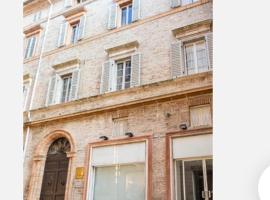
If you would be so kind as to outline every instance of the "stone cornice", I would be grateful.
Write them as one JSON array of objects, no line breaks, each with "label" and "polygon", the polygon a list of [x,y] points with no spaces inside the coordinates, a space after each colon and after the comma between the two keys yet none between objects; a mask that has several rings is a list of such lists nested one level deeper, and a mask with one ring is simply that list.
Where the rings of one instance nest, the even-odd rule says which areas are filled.
[{"label": "stone cornice", "polygon": [[32,121],[28,121],[25,118],[25,126],[31,126],[53,121],[70,119],[105,112],[116,110],[120,108],[125,108],[144,104],[175,99],[185,97],[194,94],[194,93],[199,94],[204,91],[212,91],[212,71],[201,73],[175,79],[167,80],[159,82],[128,89],[85,98],[70,102],[45,107],[30,111]]}]

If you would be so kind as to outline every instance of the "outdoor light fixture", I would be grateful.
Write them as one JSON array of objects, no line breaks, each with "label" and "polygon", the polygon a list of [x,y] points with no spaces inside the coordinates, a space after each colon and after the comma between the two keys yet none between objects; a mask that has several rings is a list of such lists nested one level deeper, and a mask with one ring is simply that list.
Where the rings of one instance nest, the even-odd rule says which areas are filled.
[{"label": "outdoor light fixture", "polygon": [[108,140],[108,137],[106,136],[100,136],[99,139]]},{"label": "outdoor light fixture", "polygon": [[187,125],[183,123],[182,125],[181,123],[179,127],[183,130],[186,130],[187,129]]},{"label": "outdoor light fixture", "polygon": [[125,133],[125,135],[129,137],[133,137],[134,136],[133,133],[129,132]]}]

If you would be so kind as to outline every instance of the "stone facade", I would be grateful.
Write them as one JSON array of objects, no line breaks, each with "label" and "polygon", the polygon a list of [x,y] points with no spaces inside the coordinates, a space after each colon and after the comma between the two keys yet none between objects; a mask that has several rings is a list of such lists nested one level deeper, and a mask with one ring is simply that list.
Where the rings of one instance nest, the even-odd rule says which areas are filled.
[{"label": "stone facade", "polygon": [[[75,169],[82,166],[87,174],[89,162],[89,144],[100,142],[99,136],[106,136],[113,141],[130,141],[126,136],[112,137],[113,118],[127,117],[128,131],[133,133],[135,139],[146,136],[151,143],[151,166],[148,193],[147,199],[160,200],[171,200],[171,185],[168,173],[168,144],[166,139],[169,134],[203,134],[212,132],[212,127],[194,128],[190,126],[190,106],[209,104],[212,105],[212,70],[191,75],[175,78],[171,77],[171,63],[170,52],[171,44],[178,41],[172,31],[188,25],[212,19],[212,2],[207,0],[200,0],[191,4],[174,8],[170,8],[170,0],[141,0],[141,19],[124,27],[119,27],[112,30],[107,30],[108,10],[112,2],[111,0],[87,0],[79,5],[63,10],[64,0],[54,0],[43,53],[41,52],[49,11],[49,3],[44,0],[34,0],[24,2],[24,22],[26,31],[36,24],[40,24],[41,30],[38,43],[33,56],[24,60],[24,75],[29,75],[32,81],[27,98],[27,105],[24,114],[24,142],[25,146],[24,171],[24,198],[30,200],[39,199],[47,151],[50,144],[59,137],[65,137],[71,141],[71,151],[68,155],[70,161],[66,188],[65,199],[79,200],[85,199],[89,190],[87,186],[88,179],[86,175],[81,179],[75,179]],[[142,54],[139,86],[123,90],[100,94],[102,74],[102,66],[109,58],[106,49],[124,44],[136,40],[138,44],[137,51]],[[80,60],[80,75],[77,99],[69,102],[46,106],[46,101],[49,82],[54,70],[53,66],[66,62],[75,58]],[[86,14],[85,34],[84,39],[75,44],[57,48],[57,43],[60,25],[66,13],[82,4]],[[32,22],[33,15],[41,9],[42,13],[39,22]],[[38,67],[40,68],[34,93],[32,90]],[[187,124],[188,130],[180,130],[179,125],[183,123]],[[31,98],[33,102],[30,108]]]}]

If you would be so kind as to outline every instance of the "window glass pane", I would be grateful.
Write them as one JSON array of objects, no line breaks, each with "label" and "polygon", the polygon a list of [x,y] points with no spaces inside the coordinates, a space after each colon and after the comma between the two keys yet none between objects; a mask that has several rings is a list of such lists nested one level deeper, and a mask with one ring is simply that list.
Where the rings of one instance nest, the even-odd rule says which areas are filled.
[{"label": "window glass pane", "polygon": [[125,88],[129,88],[130,86],[131,72],[131,61],[126,61],[125,76]]},{"label": "window glass pane", "polygon": [[128,23],[129,25],[132,21],[132,5],[129,5],[128,8]]},{"label": "window glass pane", "polygon": [[183,167],[182,162],[183,162],[181,159],[180,161],[176,161],[176,166],[175,164],[176,170],[175,168],[176,174],[175,184],[176,196],[176,200],[182,200],[184,199],[183,186]]},{"label": "window glass pane", "polygon": [[197,160],[199,161],[184,161],[184,165],[185,181],[185,192],[186,200],[203,200],[202,193],[202,191],[204,191],[203,169],[201,160]]},{"label": "window glass pane", "polygon": [[197,62],[198,72],[206,71],[208,68],[208,63],[207,58],[206,47],[205,42],[200,42],[196,44],[196,48]]},{"label": "window glass pane", "polygon": [[99,167],[95,168],[95,173],[94,194],[94,200],[145,200],[145,164],[130,164],[128,165],[122,165],[106,167]]},{"label": "window glass pane", "polygon": [[72,76],[70,75],[68,76],[63,77],[63,85],[61,98],[61,102],[66,102],[70,100],[71,83]]},{"label": "window glass pane", "polygon": [[195,72],[195,63],[194,56],[193,45],[189,45],[185,47],[186,58],[186,62],[188,74],[196,73]]},{"label": "window glass pane", "polygon": [[77,36],[79,24],[76,24],[72,26],[71,42],[72,43],[74,44],[77,40]]},{"label": "window glass pane", "polygon": [[117,66],[117,90],[121,90],[122,89],[123,79],[123,63],[118,63]]},{"label": "window glass pane", "polygon": [[127,8],[125,7],[123,8],[122,9],[122,14],[121,21],[121,25],[126,25],[127,21]]}]

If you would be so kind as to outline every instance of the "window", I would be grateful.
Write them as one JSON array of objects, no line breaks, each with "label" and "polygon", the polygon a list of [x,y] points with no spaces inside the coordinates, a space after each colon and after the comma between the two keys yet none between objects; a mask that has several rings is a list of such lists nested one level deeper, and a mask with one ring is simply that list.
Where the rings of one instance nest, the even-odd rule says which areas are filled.
[{"label": "window", "polygon": [[27,45],[24,57],[26,59],[32,57],[34,54],[34,52],[37,40],[37,36],[35,35],[32,36],[28,38],[27,39]]},{"label": "window", "polygon": [[213,186],[213,172],[212,159],[189,159],[187,160],[175,160],[175,166],[176,178],[175,180],[176,200],[200,200],[204,199],[211,200],[213,199],[213,192],[212,194]]},{"label": "window", "polygon": [[123,7],[121,7],[121,26],[128,25],[126,24],[131,24],[132,22],[132,6],[131,4]]},{"label": "window", "polygon": [[73,44],[77,42],[78,38],[79,23],[80,22],[76,22],[76,23],[70,25],[71,27],[71,41],[69,41]]},{"label": "window", "polygon": [[146,182],[147,178],[146,169],[146,158],[147,154],[145,142],[135,142],[133,143],[119,144],[95,147],[92,148],[91,164],[90,178],[91,186],[90,190],[89,199],[102,200],[146,200]]},{"label": "window", "polygon": [[120,165],[101,167],[95,167],[95,171],[94,199],[97,200],[111,199],[109,200],[145,200],[145,164],[128,164],[126,165]]},{"label": "window", "polygon": [[117,118],[119,119],[114,119],[113,121],[113,125],[112,136],[115,137],[120,136],[124,136],[124,135],[128,130],[128,119],[126,118]]},{"label": "window", "polygon": [[61,102],[66,102],[70,101],[71,88],[72,74],[69,74],[61,77],[62,79],[63,84],[61,97]]},{"label": "window", "polygon": [[36,22],[40,20],[41,19],[41,15],[42,13],[43,12],[39,11],[35,13],[33,17],[33,22]]},{"label": "window", "polygon": [[130,59],[126,59],[128,60],[120,61],[116,62],[117,70],[116,86],[117,90],[125,89],[130,87],[131,73],[131,61]]},{"label": "window", "polygon": [[211,116],[211,109],[210,105],[203,105],[199,106],[196,106],[190,107],[190,122],[192,127],[208,126],[212,124],[211,121],[212,121]]},{"label": "window", "polygon": [[201,40],[196,42],[190,43],[188,43],[184,45],[185,53],[185,57],[187,72],[187,74],[192,74],[206,71],[210,68],[209,67],[207,55],[206,45],[204,40]]}]

